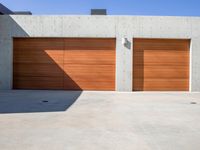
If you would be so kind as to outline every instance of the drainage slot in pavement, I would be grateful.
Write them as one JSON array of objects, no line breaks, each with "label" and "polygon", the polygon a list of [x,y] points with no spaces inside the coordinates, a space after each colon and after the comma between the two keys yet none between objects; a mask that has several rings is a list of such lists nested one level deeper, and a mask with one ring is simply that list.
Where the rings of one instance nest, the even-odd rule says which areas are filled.
[{"label": "drainage slot in pavement", "polygon": [[189,104],[197,104],[197,102],[192,102]]}]

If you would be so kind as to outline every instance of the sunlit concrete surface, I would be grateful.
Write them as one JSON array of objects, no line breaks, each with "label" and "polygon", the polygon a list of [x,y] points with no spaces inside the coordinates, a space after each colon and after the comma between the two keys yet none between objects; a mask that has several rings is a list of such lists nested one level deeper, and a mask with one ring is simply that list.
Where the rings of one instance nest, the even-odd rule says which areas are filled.
[{"label": "sunlit concrete surface", "polygon": [[152,92],[121,93],[117,92],[77,92],[55,91],[0,91],[0,149],[5,150],[200,150],[200,93]]}]

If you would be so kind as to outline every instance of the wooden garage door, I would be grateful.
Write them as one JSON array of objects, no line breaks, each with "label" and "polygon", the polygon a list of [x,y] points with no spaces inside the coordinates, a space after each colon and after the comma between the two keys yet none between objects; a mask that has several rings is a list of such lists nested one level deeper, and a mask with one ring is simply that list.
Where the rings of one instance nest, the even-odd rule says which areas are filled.
[{"label": "wooden garage door", "polygon": [[13,73],[13,89],[55,89],[78,90],[115,90],[115,39],[85,38],[14,38],[14,59],[13,63],[14,68]]},{"label": "wooden garage door", "polygon": [[133,90],[136,91],[189,91],[189,54],[190,40],[165,39],[133,39],[133,50],[134,48],[133,57]]}]

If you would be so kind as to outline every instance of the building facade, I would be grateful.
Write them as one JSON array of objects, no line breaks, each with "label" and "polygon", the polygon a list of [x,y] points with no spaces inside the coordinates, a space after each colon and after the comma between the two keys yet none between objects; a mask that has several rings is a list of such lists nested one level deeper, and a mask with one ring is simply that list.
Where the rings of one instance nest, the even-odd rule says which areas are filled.
[{"label": "building facade", "polygon": [[11,89],[50,89],[73,90],[105,90],[128,91],[200,91],[200,17],[195,17],[139,16],[46,16],[6,15],[0,15],[0,89],[6,90]]}]

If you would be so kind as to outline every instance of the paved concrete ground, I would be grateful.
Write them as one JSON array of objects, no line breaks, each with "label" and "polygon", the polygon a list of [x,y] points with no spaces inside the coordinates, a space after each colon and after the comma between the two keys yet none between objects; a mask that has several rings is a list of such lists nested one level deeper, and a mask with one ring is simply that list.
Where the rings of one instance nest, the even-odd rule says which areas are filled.
[{"label": "paved concrete ground", "polygon": [[[200,150],[200,93],[128,93],[106,92],[83,92],[49,91],[0,91],[0,149],[5,150]],[[198,104],[190,104],[195,102]]]}]

